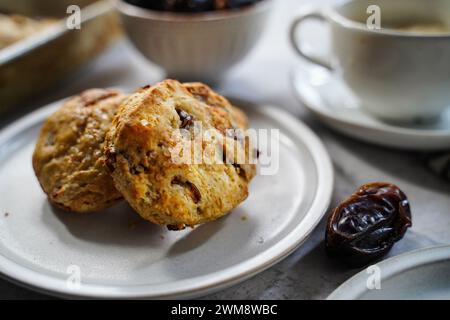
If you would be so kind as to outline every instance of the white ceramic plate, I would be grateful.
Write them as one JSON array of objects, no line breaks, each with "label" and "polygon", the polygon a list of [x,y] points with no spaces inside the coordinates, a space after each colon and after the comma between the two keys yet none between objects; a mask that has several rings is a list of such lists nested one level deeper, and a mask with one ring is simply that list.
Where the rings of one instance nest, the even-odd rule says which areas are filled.
[{"label": "white ceramic plate", "polygon": [[295,93],[305,106],[323,122],[338,131],[348,136],[364,141],[380,145],[402,149],[431,151],[435,150],[450,149],[450,109],[449,107],[438,122],[425,124],[395,125],[386,123],[372,116],[361,109],[358,102],[349,90],[335,74],[323,68],[301,64],[292,75],[292,81]]},{"label": "white ceramic plate", "polygon": [[[252,183],[249,198],[231,214],[217,221],[200,226],[192,230],[172,232],[142,220],[124,203],[101,213],[89,214],[75,214],[57,211],[50,206],[34,175],[31,164],[31,157],[38,131],[45,118],[58,107],[59,103],[54,103],[35,112],[14,123],[0,133],[0,273],[9,279],[38,290],[69,297],[154,298],[191,298],[207,294],[237,283],[269,267],[288,255],[303,242],[322,218],[330,202],[333,184],[333,170],[328,154],[321,142],[307,127],[288,114],[275,107],[240,104],[247,113],[254,128],[280,128],[280,153],[278,174],[270,176],[257,176]],[[77,288],[77,270],[80,270],[81,286]]]},{"label": "white ceramic plate", "polygon": [[450,300],[450,246],[440,246],[417,250],[388,259],[377,264],[379,268],[381,277],[380,289],[375,289],[369,290],[367,285],[368,277],[373,275],[373,271],[369,274],[365,269],[348,280],[334,291],[328,298],[332,300],[363,299],[398,299],[415,300],[440,299]]}]

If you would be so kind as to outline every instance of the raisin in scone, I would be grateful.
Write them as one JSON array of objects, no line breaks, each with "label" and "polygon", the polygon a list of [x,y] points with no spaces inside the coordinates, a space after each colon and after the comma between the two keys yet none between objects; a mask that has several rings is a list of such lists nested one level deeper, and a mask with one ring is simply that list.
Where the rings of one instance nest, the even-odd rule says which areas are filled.
[{"label": "raisin in scone", "polygon": [[210,106],[225,110],[230,114],[234,122],[235,127],[243,129],[248,129],[248,123],[247,118],[243,111],[231,105],[227,99],[211,90],[208,86],[202,83],[196,82],[190,83],[184,83],[183,86],[198,100]]},{"label": "raisin in scone", "polygon": [[[234,107],[224,98],[216,94],[208,86],[198,83],[182,84],[174,80],[167,80],[152,86],[144,87],[133,94],[122,104],[110,130],[107,135],[105,153],[107,157],[107,163],[117,188],[133,208],[145,219],[157,224],[166,225],[173,230],[195,225],[214,220],[226,214],[247,198],[249,183],[256,173],[256,166],[248,163],[254,152],[248,145],[249,138],[240,134],[234,134],[233,129],[245,129],[247,121],[243,112]],[[193,141],[198,135],[199,125],[205,131],[210,131],[215,138],[201,141],[203,157],[192,162],[181,161],[175,157],[179,146]],[[237,162],[238,155],[245,155],[246,161]],[[229,152],[233,145],[237,145],[238,152]],[[185,151],[189,156],[194,156],[194,152]]]},{"label": "raisin in scone", "polygon": [[42,127],[33,156],[33,168],[42,188],[52,203],[57,206],[68,211],[79,212],[87,212],[101,210],[111,205],[122,197],[115,187],[113,181],[106,168],[103,152],[105,136],[117,111],[120,104],[126,96],[119,91],[110,89],[91,89],[69,99],[54,113],[47,120]]}]

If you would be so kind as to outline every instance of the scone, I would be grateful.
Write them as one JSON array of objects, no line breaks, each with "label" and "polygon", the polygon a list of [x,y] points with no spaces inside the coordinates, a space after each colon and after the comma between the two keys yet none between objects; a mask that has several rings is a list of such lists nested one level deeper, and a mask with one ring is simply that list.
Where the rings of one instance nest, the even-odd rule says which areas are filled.
[{"label": "scone", "polygon": [[26,38],[55,24],[59,20],[53,19],[45,19],[37,20],[29,18],[24,16],[18,15],[10,15],[0,14],[0,49]]},{"label": "scone", "polygon": [[[173,230],[195,225],[214,220],[226,214],[247,198],[249,181],[255,176],[256,166],[250,163],[237,163],[236,155],[244,153],[247,160],[253,157],[253,151],[248,146],[248,137],[230,134],[228,129],[245,129],[247,121],[245,115],[222,97],[216,94],[208,87],[199,83],[182,84],[174,80],[167,80],[152,86],[144,87],[133,94],[122,104],[110,130],[107,135],[105,152],[108,166],[117,188],[133,208],[145,219],[157,224],[166,225]],[[189,163],[174,158],[174,151],[177,147],[193,140],[197,136],[193,133],[199,129],[199,124],[204,130],[209,130],[217,135],[215,140],[203,141],[199,144],[203,146],[203,159]],[[235,143],[239,152],[227,152]]]},{"label": "scone", "polygon": [[202,83],[196,82],[190,83],[184,83],[183,86],[198,100],[210,106],[225,110],[230,113],[232,118],[234,122],[234,126],[241,129],[248,129],[248,123],[246,115],[239,109],[230,104],[230,103],[227,99],[211,90],[208,86]]},{"label": "scone", "polygon": [[101,210],[111,205],[122,197],[115,187],[113,181],[106,168],[103,153],[105,136],[117,111],[120,104],[126,96],[119,91],[110,89],[91,89],[69,99],[54,113],[47,120],[41,130],[33,156],[33,167],[36,175],[45,193],[53,204],[65,210],[76,212],[87,212]]}]

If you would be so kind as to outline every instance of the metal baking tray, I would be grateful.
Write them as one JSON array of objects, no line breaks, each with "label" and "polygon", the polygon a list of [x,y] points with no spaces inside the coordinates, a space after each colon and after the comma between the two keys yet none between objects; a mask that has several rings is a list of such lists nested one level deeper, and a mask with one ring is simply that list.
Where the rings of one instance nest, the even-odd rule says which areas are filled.
[{"label": "metal baking tray", "polygon": [[[1,0],[0,5],[0,11],[6,13],[19,14],[31,17],[51,17],[60,19],[55,25],[0,50],[0,113],[11,109],[18,104],[37,94],[42,93],[92,59],[106,48],[122,34],[119,19],[111,2],[106,0],[101,1],[83,0],[62,1],[46,0]],[[67,29],[66,20],[69,15],[65,12],[70,4],[78,4],[81,9],[81,29]]]}]

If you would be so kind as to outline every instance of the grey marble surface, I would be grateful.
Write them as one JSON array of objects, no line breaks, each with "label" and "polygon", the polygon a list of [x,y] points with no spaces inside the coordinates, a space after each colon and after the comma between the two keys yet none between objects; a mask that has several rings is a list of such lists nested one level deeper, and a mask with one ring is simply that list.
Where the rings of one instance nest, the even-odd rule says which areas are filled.
[{"label": "grey marble surface", "polygon": [[[402,241],[395,246],[389,255],[395,255],[411,250],[432,245],[450,243],[450,184],[436,177],[424,166],[421,154],[417,153],[392,150],[365,144],[342,136],[326,128],[310,115],[294,96],[289,80],[298,60],[289,46],[287,34],[289,25],[301,6],[309,1],[289,0],[279,0],[263,39],[247,58],[229,73],[217,90],[227,95],[240,97],[255,102],[270,103],[287,110],[310,126],[323,140],[332,158],[336,177],[332,206],[351,193],[360,185],[370,181],[388,181],[398,184],[410,198],[413,211],[413,226]],[[325,223],[323,220],[307,241],[295,252],[277,265],[238,285],[209,296],[204,299],[322,299],[328,296],[337,286],[356,273],[359,269],[350,269],[328,258],[324,253],[323,244]],[[0,122],[2,126],[30,110],[42,105],[92,87],[115,86],[133,88],[162,79],[164,73],[148,63],[125,41],[121,41],[73,77],[60,84],[50,93],[1,118]],[[48,298],[0,279],[0,299],[43,299]],[[319,29],[311,27],[312,37],[319,47],[327,41]]]}]

